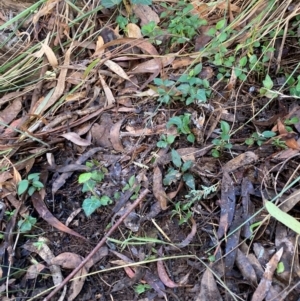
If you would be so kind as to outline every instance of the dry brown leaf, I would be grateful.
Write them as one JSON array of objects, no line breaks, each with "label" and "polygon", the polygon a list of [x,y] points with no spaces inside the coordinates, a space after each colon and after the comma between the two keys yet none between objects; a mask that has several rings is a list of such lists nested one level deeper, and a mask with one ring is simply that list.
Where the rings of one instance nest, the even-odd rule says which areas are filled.
[{"label": "dry brown leaf", "polygon": [[41,44],[43,45],[41,45],[44,52],[47,58],[50,65],[54,68],[56,68],[58,65],[58,61],[56,57],[54,52],[53,51],[47,44],[43,43]]},{"label": "dry brown leaf", "polygon": [[[162,260],[158,260],[157,263],[157,267],[158,275],[160,279],[163,283],[166,286],[170,288],[175,288],[180,286],[181,285],[177,284],[169,278],[169,277],[164,266],[164,264]],[[163,256],[162,253],[162,248],[160,248],[158,252],[161,258]]]},{"label": "dry brown leaf", "polygon": [[35,26],[41,17],[51,13],[52,9],[61,1],[59,0],[48,0],[42,8],[38,10],[39,11],[35,14],[34,15],[32,21],[34,25],[35,23]]},{"label": "dry brown leaf", "polygon": [[262,278],[251,299],[251,301],[263,301],[269,291],[272,284],[272,281],[273,275],[276,269],[281,257],[283,252],[283,248],[282,248],[274,254],[271,259],[266,265],[266,268]]},{"label": "dry brown leaf", "polygon": [[139,26],[133,23],[129,23],[128,25],[127,23],[126,29],[126,33],[129,38],[136,38],[138,39],[143,37],[141,33],[141,30]]},{"label": "dry brown leaf", "polygon": [[61,136],[72,142],[77,145],[82,146],[88,146],[92,143],[80,137],[77,133],[73,132],[69,132],[59,135]]},{"label": "dry brown leaf", "polygon": [[[15,119],[21,110],[22,108],[22,102],[17,98],[9,105],[4,109],[0,111],[0,121],[3,123],[8,125],[10,123]],[[2,125],[0,125],[0,133],[5,127]]]},{"label": "dry brown leaf", "polygon": [[154,21],[156,25],[157,24],[160,22],[160,19],[157,13],[153,11],[151,7],[146,5],[138,4],[133,6],[133,11],[136,16],[140,19],[141,19],[141,26],[142,26],[149,23],[149,22]]},{"label": "dry brown leaf", "polygon": [[93,57],[101,58],[102,57],[104,53],[104,49],[102,48],[104,44],[105,44],[102,36],[99,36],[97,40],[95,52],[92,56]]},{"label": "dry brown leaf", "polygon": [[35,209],[39,214],[42,219],[43,219],[55,228],[68,234],[73,235],[80,238],[84,240],[86,240],[85,238],[78,233],[71,229],[66,226],[57,219],[54,217],[45,204],[42,198],[41,193],[45,190],[43,189],[39,190],[41,191],[35,191],[31,198],[32,202],[32,203]]},{"label": "dry brown leaf", "polygon": [[85,98],[87,93],[87,91],[82,91],[74,93],[73,93],[66,96],[66,101],[77,101]]},{"label": "dry brown leaf", "polygon": [[129,77],[123,69],[116,63],[110,60],[106,60],[104,63],[104,65],[105,65],[111,70],[118,75],[124,79],[130,81],[130,79]]},{"label": "dry brown leaf", "polygon": [[282,202],[279,208],[285,212],[286,212],[290,211],[300,200],[300,190],[296,190],[285,199]]},{"label": "dry brown leaf", "polygon": [[115,103],[115,99],[110,89],[106,83],[104,79],[100,73],[98,74],[103,89],[106,96],[106,101],[105,106],[109,106]]},{"label": "dry brown leaf", "polygon": [[160,58],[161,62],[162,63],[158,65],[158,63],[157,59],[153,59],[143,62],[138,65],[134,67],[134,69],[130,71],[130,74],[147,73],[152,73],[156,72],[160,70],[161,66],[165,67],[169,65],[174,61],[175,57],[175,55],[174,54],[170,54]]},{"label": "dry brown leaf", "polygon": [[258,157],[254,152],[248,151],[234,158],[226,163],[222,168],[224,172],[231,172],[243,166],[251,164],[257,161]]},{"label": "dry brown leaf", "polygon": [[[55,257],[54,256],[47,244],[48,240],[43,237],[39,237],[38,242],[40,242],[39,247],[36,244],[28,242],[22,247],[29,251],[38,254],[47,264],[52,276],[53,282],[55,285],[59,285],[63,280],[63,278],[60,267],[56,265],[51,264],[51,260]],[[63,301],[63,299],[66,293],[66,286],[65,285],[61,296]]]},{"label": "dry brown leaf", "polygon": [[201,282],[201,285],[200,292],[197,297],[195,301],[221,301],[223,300],[218,289],[216,282],[210,269],[208,268],[207,268],[203,275]]},{"label": "dry brown leaf", "polygon": [[119,152],[123,152],[125,151],[120,139],[120,129],[123,123],[124,119],[122,119],[113,125],[110,130],[110,140],[112,144],[114,149]]},{"label": "dry brown leaf", "polygon": [[257,279],[255,271],[250,262],[244,253],[238,249],[237,251],[236,262],[237,266],[239,269],[244,278],[250,281],[252,285],[257,285]]},{"label": "dry brown leaf", "polygon": [[25,278],[26,280],[31,279],[36,279],[39,275],[39,274],[45,267],[46,266],[40,263],[35,263],[37,264],[33,264],[28,267],[26,273]]},{"label": "dry brown leaf", "polygon": [[64,268],[69,269],[73,269],[77,267],[83,260],[84,258],[81,256],[77,254],[69,252],[63,252],[65,253],[61,253],[51,260],[51,264],[53,264],[61,266]]},{"label": "dry brown leaf", "polygon": [[[53,105],[59,98],[64,92],[65,88],[65,81],[68,69],[66,68],[62,69],[61,68],[60,74],[57,81],[57,85],[52,95],[45,106],[43,108],[40,113],[40,114]],[[72,43],[69,48],[66,52],[65,56],[64,65],[69,65],[70,63],[70,58],[72,51],[73,47]]]},{"label": "dry brown leaf", "polygon": [[161,167],[156,166],[153,171],[153,193],[160,205],[162,210],[166,210],[168,208],[167,206],[168,198],[162,184],[162,174],[160,168]]}]

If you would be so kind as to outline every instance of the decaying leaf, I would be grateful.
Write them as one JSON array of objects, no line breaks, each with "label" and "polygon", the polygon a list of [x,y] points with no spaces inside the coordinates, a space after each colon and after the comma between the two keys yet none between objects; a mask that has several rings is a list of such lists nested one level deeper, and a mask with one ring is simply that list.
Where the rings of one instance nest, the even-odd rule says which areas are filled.
[{"label": "decaying leaf", "polygon": [[87,146],[91,144],[92,143],[80,137],[77,133],[73,132],[67,132],[69,133],[61,134],[61,136],[62,136],[75,144],[81,146]]},{"label": "decaying leaf", "polygon": [[267,263],[265,271],[261,280],[252,297],[251,301],[263,301],[266,296],[272,284],[272,281],[273,275],[276,269],[283,252],[283,248],[282,248],[276,252],[268,263]]},{"label": "decaying leaf", "polygon": [[163,187],[162,178],[162,174],[159,166],[156,166],[153,171],[153,193],[160,205],[162,210],[166,210],[167,208],[168,198],[165,191]]},{"label": "decaying leaf", "polygon": [[120,137],[120,129],[124,121],[122,118],[121,120],[116,123],[111,127],[110,132],[110,140],[114,149],[119,152],[124,152],[124,148],[121,142]]},{"label": "decaying leaf", "polygon": [[203,275],[201,282],[201,285],[200,292],[195,300],[196,301],[221,301],[223,300],[218,289],[216,282],[210,269],[208,268],[207,268]]}]

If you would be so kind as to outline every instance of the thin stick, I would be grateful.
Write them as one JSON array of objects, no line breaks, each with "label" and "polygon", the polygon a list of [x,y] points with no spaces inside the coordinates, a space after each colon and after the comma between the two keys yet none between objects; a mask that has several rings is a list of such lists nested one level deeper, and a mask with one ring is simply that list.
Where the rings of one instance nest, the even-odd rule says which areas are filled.
[{"label": "thin stick", "polygon": [[149,192],[149,190],[145,189],[135,201],[128,209],[125,213],[111,228],[104,236],[102,239],[86,258],[82,261],[80,265],[76,268],[65,278],[63,282],[56,287],[50,294],[43,299],[43,301],[48,301],[65,285],[94,255],[105,243],[107,239],[120,225],[129,214],[141,201]]}]

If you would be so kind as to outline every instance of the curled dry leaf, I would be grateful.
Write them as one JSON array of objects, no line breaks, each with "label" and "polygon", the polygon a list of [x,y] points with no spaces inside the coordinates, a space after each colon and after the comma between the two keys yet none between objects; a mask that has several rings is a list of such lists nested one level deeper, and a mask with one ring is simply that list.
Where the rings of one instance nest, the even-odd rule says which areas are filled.
[{"label": "curled dry leaf", "polygon": [[51,214],[53,213],[50,212],[42,199],[41,194],[42,189],[41,191],[37,192],[39,191],[34,192],[34,193],[31,198],[32,199],[32,203],[34,207],[39,214],[41,218],[42,218],[55,228],[68,234],[76,236],[83,239],[83,240],[87,240],[85,238],[76,232],[72,230],[63,224],[56,218]]},{"label": "curled dry leaf", "polygon": [[111,89],[109,88],[101,74],[99,73],[98,75],[103,89],[106,96],[106,106],[109,106],[115,103],[115,99],[112,92],[111,93]]},{"label": "curled dry leaf", "polygon": [[[18,99],[16,99],[9,105],[4,109],[0,111],[0,121],[3,123],[8,124],[12,122],[17,116],[21,110],[22,108],[22,104],[20,100]],[[4,130],[5,127],[1,125],[0,127],[0,131],[1,133],[3,129]]]},{"label": "curled dry leaf", "polygon": [[46,266],[40,263],[36,263],[38,264],[33,264],[28,267],[26,273],[25,278],[26,280],[31,279],[36,279],[39,274],[45,267]]},{"label": "curled dry leaf", "polygon": [[129,77],[123,69],[124,68],[122,68],[116,63],[110,60],[106,60],[104,63],[104,65],[105,65],[111,70],[118,75],[124,79],[130,81],[130,79]]},{"label": "curled dry leaf", "polygon": [[[60,267],[58,265],[52,264],[51,263],[51,262],[54,257],[54,256],[47,244],[48,240],[43,237],[39,237],[38,242],[40,242],[39,247],[35,244],[29,242],[22,246],[28,251],[33,252],[37,254],[47,263],[52,276],[53,282],[55,285],[59,285],[63,280],[63,278]],[[63,299],[66,293],[66,285],[63,290],[63,292],[61,296],[63,301]]]},{"label": "curled dry leaf", "polygon": [[[157,267],[158,275],[160,279],[163,283],[166,286],[170,288],[175,288],[180,286],[181,285],[177,284],[169,278],[169,277],[164,266],[164,264],[162,260],[158,260],[157,263]],[[158,252],[159,255],[162,256],[162,248],[160,248]]]},{"label": "curled dry leaf", "polygon": [[80,137],[77,133],[73,132],[69,132],[67,133],[59,135],[61,136],[72,142],[77,145],[82,146],[87,146],[91,144],[91,142],[89,142],[86,140]]},{"label": "curled dry leaf", "polygon": [[128,25],[127,23],[126,30],[127,36],[130,38],[138,38],[136,39],[142,38],[141,30],[139,26],[133,23],[129,23]]},{"label": "curled dry leaf", "polygon": [[147,5],[138,4],[133,6],[133,11],[136,16],[140,19],[141,19],[141,26],[147,24],[152,21],[154,21],[156,25],[157,24],[160,22],[160,19],[157,13],[153,11],[151,7]]},{"label": "curled dry leaf", "polygon": [[167,208],[168,197],[167,196],[162,184],[162,173],[159,166],[157,166],[154,168],[153,175],[153,193],[155,197],[159,203],[162,210],[166,210]]},{"label": "curled dry leaf", "polygon": [[121,142],[120,137],[120,129],[123,123],[124,119],[122,119],[113,125],[110,130],[110,139],[113,147],[116,151],[120,152],[124,152],[124,148]]}]

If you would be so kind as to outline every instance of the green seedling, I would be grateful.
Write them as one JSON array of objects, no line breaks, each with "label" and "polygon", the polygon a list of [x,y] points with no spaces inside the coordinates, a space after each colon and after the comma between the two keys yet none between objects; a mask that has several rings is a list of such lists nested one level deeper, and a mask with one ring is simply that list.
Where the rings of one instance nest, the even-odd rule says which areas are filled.
[{"label": "green seedling", "polygon": [[285,142],[286,141],[284,141],[279,138],[274,138],[272,142],[272,146],[273,144],[276,148],[281,149],[286,149],[288,148]]},{"label": "green seedling", "polygon": [[170,119],[167,124],[167,128],[169,128],[173,125],[175,125],[179,134],[183,134],[187,136],[187,140],[192,143],[196,142],[195,141],[195,137],[190,128],[189,127],[191,114],[187,113],[183,114],[185,115],[176,116],[171,118]]},{"label": "green seedling", "polygon": [[181,95],[180,100],[185,101],[186,105],[197,103],[204,103],[207,101],[207,97],[209,97],[211,93],[210,86],[208,80],[197,77],[202,70],[202,64],[198,64],[186,74],[181,75],[178,81],[179,85],[176,86],[176,89],[180,91]]},{"label": "green seedling", "polygon": [[193,163],[192,161],[187,161],[183,163],[183,162],[179,154],[176,150],[172,149],[171,154],[172,162],[175,167],[176,168],[170,167],[168,171],[163,180],[163,185],[168,186],[176,182],[181,179],[184,181],[187,186],[191,189],[195,189],[195,180],[192,174],[187,171],[192,167]]},{"label": "green seedling", "polygon": [[146,24],[141,27],[141,32],[144,37],[148,37],[150,42],[153,43],[157,44],[155,45],[159,45],[163,42],[160,40],[156,38],[164,33],[163,32],[159,26],[153,21],[150,21],[150,22]]},{"label": "green seedling", "polygon": [[263,86],[260,90],[260,95],[269,98],[273,98],[278,96],[278,94],[277,92],[272,90],[273,86],[274,85],[272,80],[270,76],[267,74],[265,78],[265,80],[263,80]]},{"label": "green seedling", "polygon": [[284,122],[285,127],[288,132],[293,132],[292,126],[291,128],[290,125],[294,125],[298,123],[299,123],[299,118],[297,117],[293,117],[289,119],[286,119]]},{"label": "green seedling", "polygon": [[25,218],[18,221],[18,225],[20,232],[24,233],[25,232],[29,232],[36,223],[37,219],[29,215],[28,215],[24,217]]},{"label": "green seedling", "polygon": [[39,181],[39,179],[40,173],[34,173],[28,175],[27,179],[21,180],[18,184],[18,189],[17,191],[19,196],[22,195],[27,192],[29,196],[32,196],[35,191],[38,191],[44,187],[43,183]]},{"label": "green seedling", "polygon": [[230,138],[230,126],[227,122],[223,121],[220,122],[221,127],[221,131],[220,138],[217,138],[212,141],[212,142],[215,146],[212,150],[211,155],[216,158],[220,157],[221,151],[222,153],[224,149],[230,149],[232,148],[232,144],[229,142]]},{"label": "green seedling", "polygon": [[270,138],[276,136],[276,133],[271,131],[265,131],[261,133],[256,132],[251,135],[251,137],[246,139],[245,142],[248,146],[251,146],[256,143],[259,147],[260,146],[266,141]]},{"label": "green seedling", "polygon": [[217,184],[207,187],[202,185],[200,190],[196,190],[194,189],[189,192],[185,197],[187,201],[188,202],[178,202],[175,204],[175,208],[172,212],[172,217],[177,214],[179,217],[179,225],[184,224],[182,223],[187,223],[192,216],[192,212],[191,208],[195,205],[196,202],[198,202],[203,199],[206,199],[208,196],[216,191],[218,187],[218,184]]},{"label": "green seedling", "polygon": [[192,11],[194,8],[192,4],[188,4],[184,1],[179,1],[175,7],[171,8],[165,3],[160,4],[167,9],[160,15],[161,20],[162,19],[168,20],[168,23],[163,24],[167,29],[167,30],[173,37],[171,40],[171,44],[181,44],[189,41],[194,38],[197,33],[197,31],[202,25],[206,25],[207,21],[192,13]]},{"label": "green seedling", "polygon": [[123,187],[122,192],[129,190],[133,191],[133,194],[130,199],[133,200],[137,199],[141,186],[142,185],[136,185],[136,179],[134,175],[132,176],[131,176],[127,184]]},{"label": "green seedling", "polygon": [[175,96],[175,89],[173,89],[171,88],[175,85],[175,81],[167,80],[169,79],[164,80],[160,78],[155,78],[154,80],[154,84],[158,86],[157,88],[154,88],[159,95],[158,100],[161,104],[169,104],[174,96]]},{"label": "green seedling", "polygon": [[139,295],[146,292],[147,291],[151,289],[151,286],[147,284],[139,284],[134,287],[134,291]]},{"label": "green seedling", "polygon": [[165,148],[170,145],[175,141],[175,136],[173,135],[166,135],[162,134],[160,139],[157,143],[157,147],[161,148]]},{"label": "green seedling", "polygon": [[88,192],[93,195],[89,197],[84,199],[82,206],[86,216],[90,216],[95,210],[102,206],[106,206],[113,202],[108,196],[104,195],[100,197],[94,192],[96,184],[101,183],[105,175],[106,169],[100,168],[96,162],[90,161],[86,162],[86,166],[92,169],[96,168],[98,169],[94,170],[80,174],[78,180],[79,184],[83,184],[82,192]]}]

